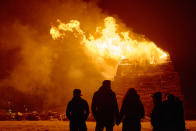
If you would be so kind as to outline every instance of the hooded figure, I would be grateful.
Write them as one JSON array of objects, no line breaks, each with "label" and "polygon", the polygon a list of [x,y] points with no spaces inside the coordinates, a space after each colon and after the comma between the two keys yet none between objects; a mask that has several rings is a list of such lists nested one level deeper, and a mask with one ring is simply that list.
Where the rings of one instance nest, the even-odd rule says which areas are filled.
[{"label": "hooded figure", "polygon": [[96,121],[96,131],[103,131],[104,127],[106,128],[106,131],[112,131],[116,120],[118,119],[119,113],[116,96],[114,92],[111,89],[111,81],[109,80],[104,80],[102,85],[97,92],[95,92],[93,97],[92,104],[92,112],[94,117]]},{"label": "hooded figure", "polygon": [[70,131],[87,131],[86,123],[85,122],[88,117],[89,113],[89,108],[88,104],[85,100],[81,98],[81,93],[80,89],[74,89],[73,93],[73,97],[71,101],[69,102],[67,107],[66,114],[68,118],[70,121]]}]

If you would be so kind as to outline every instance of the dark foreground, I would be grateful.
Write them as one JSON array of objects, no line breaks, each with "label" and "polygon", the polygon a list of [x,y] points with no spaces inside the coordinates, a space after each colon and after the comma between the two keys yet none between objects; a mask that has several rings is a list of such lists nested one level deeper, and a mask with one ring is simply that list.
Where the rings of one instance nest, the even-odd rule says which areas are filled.
[{"label": "dark foreground", "polygon": [[[69,122],[67,121],[0,121],[0,131],[33,131],[31,130],[40,131],[69,131]],[[186,121],[186,128],[190,130],[191,131],[196,131],[196,121]],[[149,122],[142,122],[142,131],[151,131],[152,129],[152,128]],[[87,126],[89,131],[93,131],[95,127],[95,122],[87,122]],[[114,127],[114,131],[121,131],[122,124],[117,127],[117,126]]]}]

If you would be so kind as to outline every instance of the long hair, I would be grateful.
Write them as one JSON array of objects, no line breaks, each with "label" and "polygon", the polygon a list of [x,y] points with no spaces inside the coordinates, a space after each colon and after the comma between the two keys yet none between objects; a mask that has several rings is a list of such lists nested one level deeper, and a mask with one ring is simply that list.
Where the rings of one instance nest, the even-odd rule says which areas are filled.
[{"label": "long hair", "polygon": [[123,106],[125,115],[129,116],[130,116],[130,115],[135,117],[133,118],[137,118],[142,119],[140,118],[144,117],[145,114],[142,102],[141,103],[140,97],[137,93],[137,92],[134,88],[130,88],[127,92],[123,100]]},{"label": "long hair", "polygon": [[135,101],[139,100],[139,95],[138,95],[136,90],[133,88],[129,88],[123,100],[123,102],[130,101]]}]

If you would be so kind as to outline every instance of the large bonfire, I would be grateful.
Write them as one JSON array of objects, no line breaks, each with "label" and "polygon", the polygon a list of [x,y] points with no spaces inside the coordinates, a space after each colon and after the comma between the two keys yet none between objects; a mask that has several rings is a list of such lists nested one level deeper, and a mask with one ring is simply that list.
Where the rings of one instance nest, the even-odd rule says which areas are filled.
[{"label": "large bonfire", "polygon": [[[71,20],[67,23],[64,23],[60,21],[62,20],[57,19],[58,25],[54,26],[51,27],[50,32],[51,35],[54,40],[59,39],[63,39],[66,35],[66,33],[71,32],[73,33],[73,37],[77,39],[81,40],[80,43],[84,47],[85,51],[93,61],[97,64],[107,63],[107,61],[113,61],[117,66],[121,59],[128,59],[131,63],[140,64],[161,64],[166,62],[169,58],[169,54],[158,47],[157,47],[155,43],[141,36],[129,31],[121,31],[120,27],[116,22],[115,18],[111,17],[106,17],[104,20],[104,26],[100,26],[96,27],[96,31],[92,34],[93,33],[85,32],[80,26],[80,22],[77,20]],[[109,78],[108,73],[103,74],[107,78]],[[111,75],[114,76],[114,74]]]},{"label": "large bonfire", "polygon": [[121,105],[122,99],[129,87],[130,88],[135,88],[141,96],[142,101],[144,102],[144,106],[148,115],[151,111],[152,107],[151,95],[157,91],[160,91],[167,94],[168,93],[174,94],[183,100],[180,87],[178,75],[173,68],[172,62],[170,61],[170,57],[168,53],[156,46],[156,44],[146,38],[131,31],[124,31],[120,25],[121,24],[117,24],[115,18],[111,17],[105,17],[103,26],[96,27],[95,33],[91,33],[87,32],[80,26],[80,22],[76,20],[72,20],[68,23],[64,23],[57,19],[58,25],[56,26],[52,26],[50,30],[53,40],[62,39],[70,32],[73,33],[73,37],[79,40],[85,51],[90,58],[92,58],[92,63],[102,65],[105,70],[102,74],[105,78],[114,78],[113,85],[115,92],[117,92],[117,97],[120,105]]}]

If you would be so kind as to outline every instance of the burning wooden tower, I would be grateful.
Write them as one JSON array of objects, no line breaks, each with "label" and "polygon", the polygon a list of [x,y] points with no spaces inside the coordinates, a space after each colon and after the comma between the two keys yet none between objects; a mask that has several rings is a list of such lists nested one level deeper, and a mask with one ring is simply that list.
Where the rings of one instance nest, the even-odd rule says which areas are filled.
[{"label": "burning wooden tower", "polygon": [[112,85],[113,88],[117,94],[119,105],[121,104],[123,97],[129,88],[135,88],[140,95],[145,107],[147,114],[151,112],[152,106],[152,94],[159,91],[165,94],[166,93],[172,94],[179,97],[181,99],[183,99],[180,86],[179,80],[178,73],[174,71],[173,65],[169,58],[169,53],[168,53],[160,48],[153,42],[141,35],[140,35],[128,30],[130,29],[125,30],[117,23],[114,17],[105,17],[103,26],[96,26],[96,32],[90,32],[80,27],[80,21],[76,20],[72,20],[68,23],[64,23],[58,20],[58,26],[52,26],[50,30],[50,34],[54,40],[64,38],[67,34],[68,31],[74,33],[74,37],[80,41],[80,43],[84,48],[91,61],[97,68],[105,78],[109,78],[113,77],[113,71],[119,61],[121,61],[118,66],[117,72]]},{"label": "burning wooden tower", "polygon": [[116,75],[112,84],[113,86],[114,91],[116,92],[119,105],[120,106],[121,106],[123,98],[129,88],[135,88],[140,96],[141,99],[144,105],[146,115],[149,115],[151,111],[153,106],[152,99],[152,94],[158,91],[163,93],[163,97],[164,95],[165,94],[172,94],[178,97],[182,100],[183,100],[183,96],[181,92],[181,87],[180,85],[178,73],[174,70],[174,65],[173,67],[172,61],[169,60],[163,63],[159,64],[151,64],[147,63],[145,64],[131,63],[128,59],[124,59],[119,64]]}]

